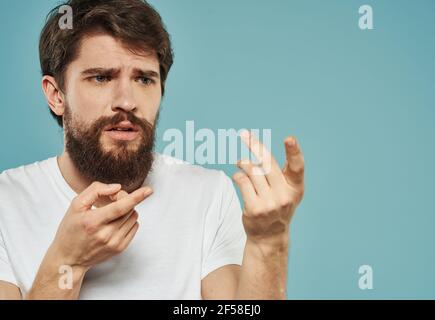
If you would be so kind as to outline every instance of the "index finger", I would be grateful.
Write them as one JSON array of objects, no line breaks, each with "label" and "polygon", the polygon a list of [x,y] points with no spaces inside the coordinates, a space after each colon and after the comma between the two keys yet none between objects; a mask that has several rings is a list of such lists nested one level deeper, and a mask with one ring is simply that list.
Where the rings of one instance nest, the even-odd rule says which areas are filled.
[{"label": "index finger", "polygon": [[75,197],[72,203],[77,210],[87,210],[91,208],[94,204],[100,197],[109,196],[117,192],[121,189],[121,184],[106,184],[96,181],[91,184],[83,191],[79,195]]},{"label": "index finger", "polygon": [[133,210],[135,206],[142,202],[147,197],[152,194],[152,189],[149,187],[142,187],[110,204],[104,207],[95,210],[95,213],[101,217],[102,223],[108,223],[119,218]]},{"label": "index finger", "polygon": [[267,175],[273,171],[271,170],[275,170],[280,169],[276,161],[273,156],[263,143],[259,141],[256,137],[247,130],[243,130],[240,134],[241,139],[255,156],[260,163],[262,170],[262,175]]}]

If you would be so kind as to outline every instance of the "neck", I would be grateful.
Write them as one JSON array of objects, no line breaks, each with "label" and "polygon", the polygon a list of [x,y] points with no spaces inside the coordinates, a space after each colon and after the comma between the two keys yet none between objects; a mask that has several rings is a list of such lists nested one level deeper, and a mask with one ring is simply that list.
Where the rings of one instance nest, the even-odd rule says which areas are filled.
[{"label": "neck", "polygon": [[[69,186],[78,194],[79,194],[89,186],[93,182],[83,176],[78,170],[74,164],[68,153],[64,149],[64,151],[57,159],[58,165],[62,175]],[[138,181],[132,183],[127,186],[122,185],[122,189],[129,193],[141,187],[144,181]]]},{"label": "neck", "polygon": [[57,159],[60,171],[65,180],[72,189],[78,194],[79,194],[91,184],[92,182],[82,176],[75,166],[70,157],[68,153],[65,150]]}]

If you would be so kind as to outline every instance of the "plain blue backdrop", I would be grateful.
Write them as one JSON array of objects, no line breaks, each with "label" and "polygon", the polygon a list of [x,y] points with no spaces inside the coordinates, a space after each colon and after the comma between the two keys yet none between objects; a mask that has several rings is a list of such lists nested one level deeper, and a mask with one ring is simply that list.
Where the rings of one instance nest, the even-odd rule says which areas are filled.
[{"label": "plain blue backdrop", "polygon": [[[431,0],[408,1],[404,0],[373,1],[359,0],[299,0],[247,1],[154,0],[150,1],[161,14],[172,37],[176,61],[169,76],[158,132],[158,151],[163,149],[162,133],[168,128],[184,129],[186,120],[194,120],[196,128],[272,128],[272,149],[280,164],[284,162],[283,139],[290,134],[298,137],[304,152],[306,163],[306,195],[293,222],[291,233],[292,244],[289,261],[288,296],[293,299],[315,298],[326,299],[435,298],[435,169],[435,100],[434,96],[435,72],[435,2]],[[0,0],[1,120],[0,171],[50,157],[62,151],[62,132],[49,114],[41,89],[38,53],[38,37],[48,11],[59,2],[50,0],[25,1]],[[372,5],[374,13],[374,30],[363,31],[358,28],[359,7],[364,4]],[[358,286],[358,267],[365,264],[373,266],[374,290],[361,290]],[[232,165],[218,166],[230,175],[236,171]]]}]

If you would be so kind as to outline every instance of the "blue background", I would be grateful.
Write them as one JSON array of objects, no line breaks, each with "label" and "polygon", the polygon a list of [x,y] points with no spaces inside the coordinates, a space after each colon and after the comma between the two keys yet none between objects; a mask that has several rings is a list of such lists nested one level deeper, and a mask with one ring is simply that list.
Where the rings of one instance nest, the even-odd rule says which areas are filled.
[{"label": "blue background", "polygon": [[[172,37],[175,53],[175,64],[170,73],[159,126],[159,138],[167,127],[184,129],[186,120],[194,120],[196,128],[258,128],[272,128],[272,149],[280,164],[284,162],[283,139],[289,134],[297,136],[302,146],[306,162],[306,194],[291,227],[292,245],[289,262],[288,295],[291,299],[317,298],[324,299],[435,298],[435,179],[435,128],[434,124],[435,108],[434,88],[435,80],[435,2],[430,0],[408,1],[301,0],[247,1],[151,0],[161,14]],[[27,1],[2,0],[0,4],[1,118],[0,171],[50,157],[62,151],[62,132],[49,114],[40,86],[40,72],[38,56],[38,37],[48,11],[59,2],[49,0]],[[363,31],[358,28],[359,6],[373,5],[375,30]],[[373,266],[374,290],[360,290],[358,269],[363,263]],[[231,165],[219,166],[230,175],[236,170]],[[158,138],[158,151],[166,145]]]}]

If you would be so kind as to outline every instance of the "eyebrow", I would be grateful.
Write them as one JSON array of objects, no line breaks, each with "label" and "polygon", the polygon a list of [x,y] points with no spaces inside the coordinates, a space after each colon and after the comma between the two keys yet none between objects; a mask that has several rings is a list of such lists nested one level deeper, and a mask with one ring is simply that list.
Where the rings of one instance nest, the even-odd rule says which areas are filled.
[{"label": "eyebrow", "polygon": [[133,71],[133,73],[139,76],[144,76],[149,78],[153,78],[160,79],[160,75],[158,72],[151,70],[143,70],[138,68],[134,68]]},{"label": "eyebrow", "polygon": [[[107,76],[108,75],[115,76],[119,74],[120,73],[120,69],[114,68],[90,68],[82,71],[81,74],[82,76],[93,75],[98,74]],[[136,76],[144,76],[146,77],[159,79],[161,75],[157,72],[152,70],[143,70],[139,68],[135,68],[134,67],[133,72]]]}]

